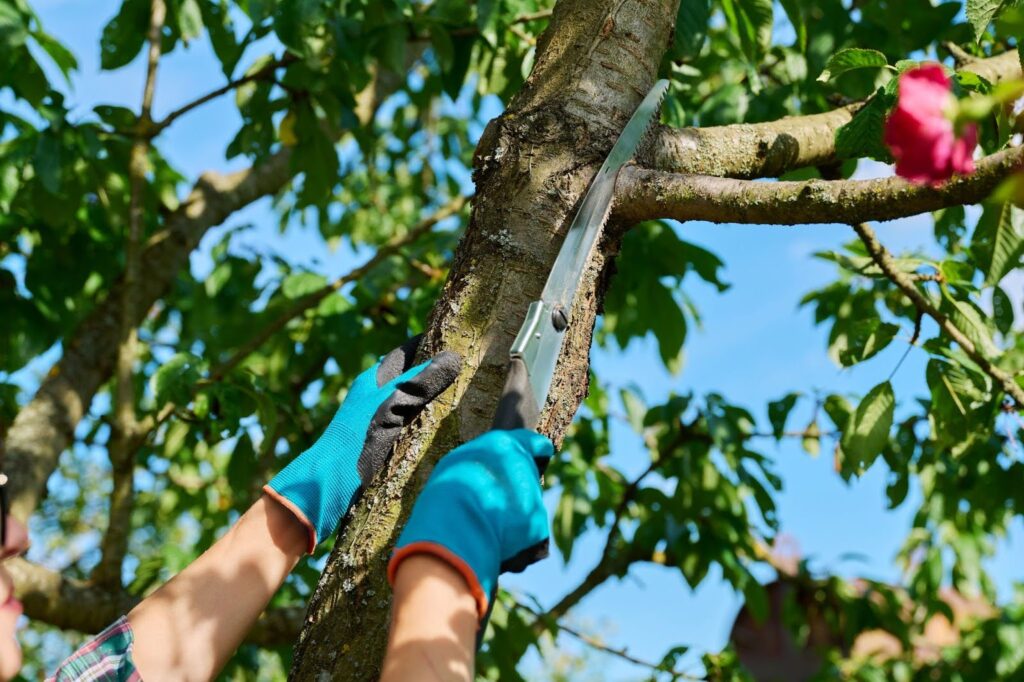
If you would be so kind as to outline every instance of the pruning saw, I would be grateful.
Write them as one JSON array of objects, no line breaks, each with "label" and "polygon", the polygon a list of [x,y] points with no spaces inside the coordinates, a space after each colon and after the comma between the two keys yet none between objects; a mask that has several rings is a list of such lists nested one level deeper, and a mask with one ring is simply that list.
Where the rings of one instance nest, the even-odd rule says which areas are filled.
[{"label": "pruning saw", "polygon": [[652,123],[668,87],[668,81],[663,79],[656,82],[630,119],[591,184],[571,224],[539,299],[530,304],[524,321],[510,349],[508,374],[501,396],[493,425],[494,429],[536,428],[541,410],[546,402],[566,332],[571,322],[570,313],[584,269],[596,246],[611,209],[618,172],[631,159]]}]

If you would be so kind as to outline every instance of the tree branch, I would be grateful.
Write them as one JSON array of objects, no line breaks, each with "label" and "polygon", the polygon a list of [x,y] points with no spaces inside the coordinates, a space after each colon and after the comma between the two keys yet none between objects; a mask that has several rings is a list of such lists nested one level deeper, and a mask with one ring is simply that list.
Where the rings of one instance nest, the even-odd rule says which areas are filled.
[{"label": "tree branch", "polygon": [[[600,559],[580,584],[568,593],[547,612],[543,618],[556,621],[563,616],[586,596],[622,568],[623,564],[628,565],[634,557],[619,552],[616,544],[620,537],[620,524],[629,504],[635,497],[643,480],[656,470],[661,458],[652,458],[650,465],[626,487],[615,511]],[[544,628],[544,621],[536,620],[533,627],[534,633],[539,634]]]},{"label": "tree branch", "polygon": [[[6,467],[11,479],[12,511],[17,518],[26,519],[36,507],[61,452],[72,442],[74,431],[98,389],[109,377],[113,370],[120,314],[120,297],[111,294],[94,309],[64,341],[62,357],[50,370],[31,401],[21,409],[8,431],[6,439]],[[181,268],[187,265],[189,256],[206,232],[237,211],[265,196],[276,194],[291,180],[291,149],[286,147],[246,169],[229,174],[207,172],[199,177],[185,201],[165,220],[163,228],[149,239],[143,250],[141,270],[147,275],[140,284],[140,307],[147,309],[167,292]],[[403,77],[386,72],[376,75],[357,97],[357,117],[362,125],[368,125],[382,101],[404,83]],[[407,65],[422,54],[422,49],[407,50]],[[117,291],[121,282],[115,282],[110,291]]]},{"label": "tree branch", "polygon": [[285,53],[281,58],[273,61],[257,71],[236,79],[174,110],[157,122],[152,122],[147,134],[150,138],[154,137],[171,125],[179,118],[202,105],[248,83],[270,77],[280,68],[287,66],[299,58],[291,53]]},{"label": "tree branch", "polygon": [[1013,148],[993,154],[979,162],[973,174],[955,178],[938,188],[913,185],[897,177],[871,180],[784,182],[759,182],[698,175],[682,175],[631,167],[622,170],[617,183],[615,215],[618,219],[631,223],[660,218],[728,223],[789,225],[823,223],[855,223],[898,219],[955,205],[978,203],[986,198],[1002,179],[1024,168],[1024,148]]},{"label": "tree branch", "polygon": [[701,681],[707,678],[671,669],[666,669],[662,666],[631,655],[626,647],[614,648],[602,642],[597,638],[551,618],[549,614],[538,611],[519,601],[515,601],[513,606],[528,613],[535,618],[534,624],[540,623],[544,626],[540,629],[554,628],[572,636],[591,648],[607,653],[622,659],[632,664],[647,668],[655,672],[670,675],[672,680],[692,680]]},{"label": "tree branch", "polygon": [[[98,632],[122,615],[127,614],[141,599],[118,587],[112,588],[66,577],[55,571],[21,558],[6,561],[4,566],[12,575],[15,586],[15,596],[24,604],[26,617],[63,629],[71,629],[90,634]],[[260,646],[269,647],[291,644],[299,634],[305,610],[304,606],[290,606],[271,609],[262,615],[247,637],[247,641]]]},{"label": "tree branch", "polygon": [[134,367],[137,355],[138,338],[137,325],[145,313],[138,296],[141,277],[141,245],[145,187],[150,139],[145,132],[151,122],[151,113],[158,66],[161,55],[161,35],[166,16],[165,0],[150,0],[150,21],[147,37],[149,46],[146,75],[140,112],[130,152],[128,169],[130,189],[128,228],[125,243],[125,267],[122,285],[119,289],[121,296],[120,334],[115,371],[115,392],[113,428],[108,447],[113,482],[108,519],[108,527],[101,541],[101,558],[93,573],[94,580],[101,584],[120,584],[122,563],[127,549],[133,498],[134,451],[128,447],[138,426],[135,405]]},{"label": "tree branch", "polygon": [[[469,199],[459,195],[428,218],[424,219],[403,235],[394,237],[378,249],[367,262],[323,287],[296,300],[268,324],[250,337],[247,342],[225,361],[213,367],[207,378],[193,385],[193,392],[200,386],[219,381],[289,323],[317,305],[326,297],[351,282],[361,279],[383,261],[432,230],[438,223],[460,211]],[[172,402],[167,402],[157,412],[149,414],[139,421],[131,439],[125,445],[133,455],[145,444],[152,432],[172,416],[180,406]]]},{"label": "tree branch", "polygon": [[[75,427],[89,406],[96,392],[113,370],[120,331],[122,300],[118,293],[124,279],[112,285],[110,295],[95,307],[63,345],[64,354],[49,372],[31,401],[22,408],[8,431],[6,445],[7,471],[12,480],[12,511],[19,518],[26,519],[35,508],[60,454],[72,441]],[[166,220],[163,228],[149,239],[141,253],[141,271],[148,275],[139,282],[136,314],[140,315],[167,292],[181,268],[187,265],[190,253],[209,229],[221,223],[233,213],[261,198],[278,192],[291,178],[289,149],[284,149],[253,167],[230,174],[208,173],[201,176],[186,199]]]},{"label": "tree branch", "polygon": [[872,229],[866,223],[852,225],[874,261],[885,274],[911,301],[920,312],[934,319],[942,331],[961,347],[965,353],[1009,395],[1015,400],[1018,410],[1024,409],[1024,390],[1011,375],[997,367],[978,351],[973,342],[959,329],[923,294],[918,290],[911,279],[896,266],[890,253],[880,242]]},{"label": "tree branch", "polygon": [[[653,145],[652,168],[664,171],[742,178],[774,177],[792,169],[836,163],[834,139],[836,130],[848,122],[864,102],[859,102],[829,112],[791,117],[764,123],[676,129],[664,126],[659,129]],[[1021,77],[1021,69],[1016,51],[1011,51],[997,56],[964,64],[960,70],[975,73],[994,83]]]}]

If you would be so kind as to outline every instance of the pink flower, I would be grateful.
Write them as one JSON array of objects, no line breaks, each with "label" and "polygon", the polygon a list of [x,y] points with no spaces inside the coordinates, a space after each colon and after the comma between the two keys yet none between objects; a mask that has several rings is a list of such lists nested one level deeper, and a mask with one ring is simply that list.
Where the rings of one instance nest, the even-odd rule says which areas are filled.
[{"label": "pink flower", "polygon": [[904,72],[899,79],[897,104],[886,123],[884,139],[896,160],[896,174],[912,182],[936,186],[949,179],[954,173],[967,174],[974,171],[973,152],[977,143],[977,126],[972,123],[964,126],[958,137],[949,113],[956,103],[951,91],[951,82],[939,64],[928,64]]}]

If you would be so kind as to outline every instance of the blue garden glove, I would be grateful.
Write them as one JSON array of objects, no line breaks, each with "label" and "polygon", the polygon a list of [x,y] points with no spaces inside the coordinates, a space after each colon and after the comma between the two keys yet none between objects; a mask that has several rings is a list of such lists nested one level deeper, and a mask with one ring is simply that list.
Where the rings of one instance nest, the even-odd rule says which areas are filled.
[{"label": "blue garden glove", "polygon": [[308,552],[312,552],[318,542],[334,532],[356,496],[384,465],[402,428],[421,412],[427,404],[446,389],[458,375],[462,359],[455,353],[443,350],[425,363],[412,367],[419,336],[384,357],[356,378],[341,406],[327,428],[314,445],[297,457],[264,487],[264,492],[292,511],[309,530]]},{"label": "blue garden glove", "polygon": [[481,625],[485,622],[496,592],[499,572],[518,572],[548,555],[549,525],[538,478],[554,451],[550,439],[529,430],[520,429],[507,431],[491,431],[455,449],[439,461],[418,498],[389,563],[388,580],[393,585],[400,563],[409,556],[422,553],[433,555],[445,561],[464,577],[476,602]]}]

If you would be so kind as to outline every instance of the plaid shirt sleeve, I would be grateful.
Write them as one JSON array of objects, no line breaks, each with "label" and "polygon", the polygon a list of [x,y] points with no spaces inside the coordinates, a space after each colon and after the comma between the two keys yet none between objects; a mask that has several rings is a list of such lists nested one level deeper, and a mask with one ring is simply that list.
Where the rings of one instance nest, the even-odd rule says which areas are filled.
[{"label": "plaid shirt sleeve", "polygon": [[48,678],[47,682],[141,682],[141,678],[132,660],[133,632],[126,617],[122,616],[64,661],[52,677]]}]

